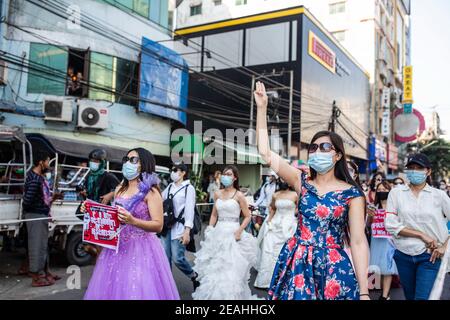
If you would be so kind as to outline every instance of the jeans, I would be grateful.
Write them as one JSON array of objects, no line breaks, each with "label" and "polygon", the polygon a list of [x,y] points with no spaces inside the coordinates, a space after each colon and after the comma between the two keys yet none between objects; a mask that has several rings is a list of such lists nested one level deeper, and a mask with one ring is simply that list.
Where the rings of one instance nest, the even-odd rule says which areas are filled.
[{"label": "jeans", "polygon": [[187,276],[191,278],[195,275],[191,265],[187,260],[185,256],[186,247],[181,243],[180,239],[171,239],[171,234],[170,229],[166,236],[161,236],[160,239],[169,261],[170,265],[172,269],[172,260],[179,269]]},{"label": "jeans", "polygon": [[400,281],[404,291],[405,296],[407,300],[428,300],[440,267],[441,260],[437,259],[434,264],[430,260],[431,254],[425,252],[419,255],[415,256],[406,255],[398,250],[395,250],[394,259],[399,273]]}]

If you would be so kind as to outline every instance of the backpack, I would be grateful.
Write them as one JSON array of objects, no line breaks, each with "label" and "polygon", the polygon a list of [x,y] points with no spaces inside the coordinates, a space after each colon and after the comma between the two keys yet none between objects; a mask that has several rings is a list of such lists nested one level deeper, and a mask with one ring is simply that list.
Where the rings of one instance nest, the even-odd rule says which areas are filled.
[{"label": "backpack", "polygon": [[[191,231],[194,235],[196,235],[201,232],[202,224],[201,217],[196,205],[194,207],[194,212],[193,227]],[[183,216],[184,214],[184,207],[182,211],[181,211],[179,216],[180,220],[179,222],[183,223],[184,225],[185,220]],[[188,188],[186,186],[185,191],[185,199],[187,195],[187,190]]]},{"label": "backpack", "polygon": [[163,214],[164,212],[163,228],[159,235],[165,236],[168,232],[175,224],[177,222],[179,222],[184,223],[184,219],[182,218],[184,211],[180,212],[179,216],[177,217],[176,218],[175,213],[173,201],[174,196],[180,191],[184,189],[186,189],[186,193],[188,185],[185,186],[179,189],[175,194],[171,194],[170,191],[172,185],[171,183],[168,187],[168,194],[167,198],[163,202]]}]

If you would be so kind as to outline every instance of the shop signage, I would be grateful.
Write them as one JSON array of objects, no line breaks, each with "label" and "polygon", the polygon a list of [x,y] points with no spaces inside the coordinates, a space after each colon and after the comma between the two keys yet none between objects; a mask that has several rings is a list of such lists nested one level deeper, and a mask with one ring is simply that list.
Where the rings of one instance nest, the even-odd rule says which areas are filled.
[{"label": "shop signage", "polygon": [[317,61],[325,67],[326,69],[335,74],[336,72],[336,54],[321,40],[311,31],[309,31],[309,55],[313,57]]},{"label": "shop signage", "polygon": [[413,67],[411,66],[405,66],[403,72],[403,103],[412,103],[413,101],[413,82],[412,84],[413,78]]}]

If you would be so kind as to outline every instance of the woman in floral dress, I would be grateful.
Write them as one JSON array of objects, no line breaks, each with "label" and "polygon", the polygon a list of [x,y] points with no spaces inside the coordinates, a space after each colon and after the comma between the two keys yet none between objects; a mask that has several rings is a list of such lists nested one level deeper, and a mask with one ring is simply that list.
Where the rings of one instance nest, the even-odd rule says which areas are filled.
[{"label": "woman in floral dress", "polygon": [[[255,99],[258,107],[257,120],[257,135],[259,152],[262,157],[281,178],[294,188],[299,196],[299,223],[295,235],[286,242],[282,249],[275,267],[269,293],[270,300],[369,300],[367,275],[369,255],[369,250],[365,232],[365,200],[364,193],[351,176],[348,171],[342,138],[335,133],[326,131],[319,132],[314,136],[308,149],[311,177],[309,178],[285,161],[277,154],[270,151],[266,120],[267,110],[267,97],[263,83],[258,82],[256,86]],[[345,242],[350,245],[354,264],[354,269],[344,249]]]}]

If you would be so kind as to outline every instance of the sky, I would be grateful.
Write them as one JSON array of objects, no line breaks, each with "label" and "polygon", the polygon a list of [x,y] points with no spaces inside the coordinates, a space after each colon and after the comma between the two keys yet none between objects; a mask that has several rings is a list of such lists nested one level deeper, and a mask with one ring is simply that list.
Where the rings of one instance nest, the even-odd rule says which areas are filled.
[{"label": "sky", "polygon": [[413,70],[413,91],[414,107],[424,113],[433,111],[432,107],[437,105],[435,111],[438,111],[441,121],[441,127],[446,133],[446,138],[450,141],[450,21],[449,17],[450,13],[450,0],[411,0],[412,49],[411,54]]}]

